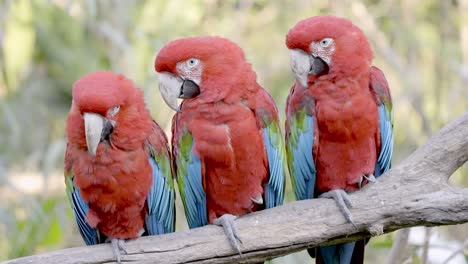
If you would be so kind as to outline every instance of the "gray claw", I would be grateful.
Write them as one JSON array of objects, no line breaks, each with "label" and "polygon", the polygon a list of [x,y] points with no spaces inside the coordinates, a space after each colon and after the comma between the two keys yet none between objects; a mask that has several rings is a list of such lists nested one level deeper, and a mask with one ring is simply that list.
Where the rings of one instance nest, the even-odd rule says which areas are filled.
[{"label": "gray claw", "polygon": [[263,204],[263,199],[261,195],[257,196],[259,197],[254,198],[250,197],[251,201],[253,201],[255,203],[260,205]]},{"label": "gray claw", "polygon": [[120,252],[121,250],[124,254],[128,254],[128,253],[125,246],[125,241],[124,239],[120,239],[112,238],[111,241],[112,250],[115,258],[116,258],[117,263],[121,264],[121,256]]},{"label": "gray claw", "polygon": [[220,217],[214,220],[213,224],[220,226],[222,226],[227,237],[231,245],[232,246],[236,249],[238,253],[242,256],[242,254],[239,243],[242,244],[242,240],[240,239],[239,232],[235,223],[236,216],[229,214],[225,214]]},{"label": "gray claw", "polygon": [[338,207],[343,215],[344,215],[345,219],[356,227],[355,223],[354,223],[352,215],[349,209],[353,207],[353,205],[349,197],[349,196],[344,190],[340,189],[336,189],[324,193],[319,196],[319,198],[323,198],[334,199]]},{"label": "gray claw", "polygon": [[373,183],[377,182],[376,181],[376,177],[372,174],[367,174],[369,175],[364,175],[359,179],[358,186],[360,190],[362,188],[362,184],[365,178],[368,182]]},{"label": "gray claw", "polygon": [[367,175],[362,176],[370,182],[373,183],[377,182],[376,181],[376,177],[372,174],[368,174],[370,175],[365,176]]},{"label": "gray claw", "polygon": [[126,254],[128,254],[128,252],[126,248],[125,241],[126,240],[120,239],[118,241],[118,246],[120,250]]}]

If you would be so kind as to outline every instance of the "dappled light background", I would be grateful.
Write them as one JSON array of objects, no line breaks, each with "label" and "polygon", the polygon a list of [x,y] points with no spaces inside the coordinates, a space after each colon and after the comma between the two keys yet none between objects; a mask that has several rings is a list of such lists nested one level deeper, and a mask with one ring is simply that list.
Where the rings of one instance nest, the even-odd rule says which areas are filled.
[{"label": "dappled light background", "polygon": [[[81,76],[92,71],[106,69],[125,74],[144,90],[147,104],[154,118],[170,133],[170,122],[173,112],[161,100],[153,64],[157,51],[172,38],[199,35],[219,35],[232,39],[242,47],[258,76],[258,82],[275,97],[283,122],[285,101],[293,80],[289,65],[289,55],[284,43],[286,33],[298,20],[315,15],[333,14],[349,18],[367,34],[375,52],[374,64],[385,72],[393,93],[395,124],[395,140],[394,165],[399,163],[445,124],[467,111],[468,85],[468,0],[425,1],[409,0],[376,1],[372,0],[351,0],[335,1],[199,0],[195,1],[173,0],[104,1],[90,0],[1,0],[0,5],[0,260],[8,259],[63,248],[83,245],[66,196],[63,175],[63,159],[65,147],[65,118],[71,103],[71,85]],[[399,254],[412,263],[422,263],[426,251],[430,263],[462,263],[467,263],[467,251],[462,249],[468,235],[468,225],[436,228],[412,228],[406,251]],[[366,256],[366,263],[382,263],[386,261],[395,238],[395,233],[380,236],[370,241]],[[311,263],[305,252],[276,259],[273,263]],[[468,186],[468,170],[465,164],[450,180],[455,185]],[[181,202],[177,200],[177,231],[187,229]],[[286,202],[294,201],[294,197],[288,182]]]}]

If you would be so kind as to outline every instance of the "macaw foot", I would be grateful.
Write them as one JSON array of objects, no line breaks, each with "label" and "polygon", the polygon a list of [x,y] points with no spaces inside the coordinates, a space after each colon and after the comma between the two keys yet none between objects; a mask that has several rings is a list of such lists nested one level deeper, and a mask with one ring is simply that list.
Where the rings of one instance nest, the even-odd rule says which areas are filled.
[{"label": "macaw foot", "polygon": [[362,188],[362,184],[365,178],[368,182],[373,183],[377,182],[376,181],[376,177],[373,174],[370,174],[366,175],[362,175],[358,182],[358,186],[360,190]]},{"label": "macaw foot", "polygon": [[112,250],[115,258],[116,258],[117,263],[121,264],[121,256],[120,251],[121,251],[125,254],[127,254],[127,251],[125,245],[125,240],[123,239],[118,239],[114,238],[112,239],[111,240]]},{"label": "macaw foot", "polygon": [[241,256],[243,252],[241,252],[239,243],[242,244],[242,240],[240,239],[239,232],[236,225],[235,220],[237,216],[230,214],[225,214],[220,217],[215,219],[212,223],[219,226],[222,226],[227,237],[232,247],[234,247]]},{"label": "macaw foot", "polygon": [[336,189],[324,193],[320,195],[319,194],[319,198],[329,198],[334,199],[338,207],[344,216],[347,221],[348,221],[356,227],[356,226],[353,220],[352,215],[349,209],[353,206],[348,194],[342,189]]}]

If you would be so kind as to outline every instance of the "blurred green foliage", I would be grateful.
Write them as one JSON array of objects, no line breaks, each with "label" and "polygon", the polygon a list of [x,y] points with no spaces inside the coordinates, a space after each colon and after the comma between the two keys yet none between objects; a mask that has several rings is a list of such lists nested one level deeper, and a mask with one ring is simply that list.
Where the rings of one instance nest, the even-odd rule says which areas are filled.
[{"label": "blurred green foliage", "polygon": [[[168,132],[172,113],[159,96],[153,64],[156,53],[169,40],[180,37],[199,35],[220,35],[234,40],[242,47],[257,73],[259,82],[274,96],[284,120],[283,110],[293,77],[289,68],[288,52],[284,44],[285,33],[300,19],[316,15],[332,14],[347,17],[363,29],[371,41],[375,52],[375,64],[385,72],[392,89],[395,113],[395,152],[394,163],[398,163],[446,123],[467,111],[468,81],[468,0],[436,1],[397,0],[389,1],[363,0],[296,1],[236,0],[219,1],[213,0],[182,1],[146,0],[129,1],[95,0],[1,0],[0,8],[0,201],[0,260],[81,244],[64,191],[61,175],[65,144],[64,136],[66,115],[71,102],[71,89],[73,82],[86,73],[100,69],[108,69],[125,74],[136,82],[145,92],[147,103],[154,117]],[[366,258],[371,263],[383,261],[393,242],[393,234],[388,234],[372,240]],[[25,190],[22,181],[18,182],[24,172],[35,172],[28,180],[37,178],[42,187]],[[451,179],[454,184],[468,186],[467,167],[460,169]],[[460,240],[468,236],[466,225],[455,232],[446,231],[451,239]],[[284,262],[301,263],[307,259],[304,254],[285,258]],[[183,217],[178,217],[177,230],[187,229]],[[294,200],[289,184],[286,201]],[[183,216],[180,201],[178,201],[178,216]],[[415,264],[418,258],[414,249]]]}]

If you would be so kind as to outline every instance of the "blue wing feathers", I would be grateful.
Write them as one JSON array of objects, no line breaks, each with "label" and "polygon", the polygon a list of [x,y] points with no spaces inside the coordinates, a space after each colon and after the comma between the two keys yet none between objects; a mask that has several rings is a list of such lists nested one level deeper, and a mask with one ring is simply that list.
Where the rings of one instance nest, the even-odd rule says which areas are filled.
[{"label": "blue wing feathers", "polygon": [[264,140],[267,153],[268,162],[269,166],[269,179],[268,183],[265,187],[265,204],[266,208],[271,208],[282,204],[284,196],[284,165],[283,161],[284,159],[283,155],[282,150],[283,145],[275,140],[270,129],[268,127],[263,129]]},{"label": "blue wing feathers", "polygon": [[352,257],[354,250],[355,246],[355,242],[351,242],[349,243],[340,244],[325,246],[321,246],[319,249],[324,262],[328,264],[332,264],[351,263]]},{"label": "blue wing feathers", "polygon": [[97,230],[89,225],[86,220],[86,216],[89,210],[89,206],[83,199],[78,188],[73,185],[73,179],[71,182],[72,186],[71,201],[73,212],[79,228],[80,233],[84,240],[87,245],[94,245],[100,243]]},{"label": "blue wing feathers", "polygon": [[373,65],[371,68],[370,83],[370,88],[376,102],[378,109],[380,136],[380,152],[377,159],[374,175],[378,177],[390,169],[393,152],[393,125],[392,102],[389,86],[382,71]]},{"label": "blue wing feathers", "polygon": [[314,135],[314,122],[312,116],[306,115],[306,129],[303,131],[298,131],[298,127],[292,128],[292,133],[297,133],[297,145],[291,147],[293,158],[293,169],[294,171],[293,176],[295,179],[295,191],[297,199],[301,200],[314,198],[314,193],[316,177],[316,171],[312,154]]},{"label": "blue wing feathers", "polygon": [[388,113],[386,109],[384,104],[378,105],[379,121],[381,141],[381,149],[376,163],[374,176],[378,177],[390,169],[391,165],[391,161],[393,153],[393,129],[391,121]]},{"label": "blue wing feathers", "polygon": [[166,180],[171,179],[170,175],[165,176],[163,172],[156,162],[154,157],[150,157],[149,162],[151,166],[153,179],[147,198],[148,209],[149,211],[145,220],[147,231],[149,235],[155,235],[173,232],[174,230],[174,190],[170,187],[170,183]]},{"label": "blue wing feathers", "polygon": [[192,144],[192,148],[189,155],[191,155],[187,163],[187,175],[182,176],[185,180],[184,184],[185,200],[186,206],[185,206],[189,227],[192,228],[203,226],[208,224],[207,216],[206,201],[206,195],[204,191],[202,183],[201,166],[201,162],[199,158],[194,154],[193,149],[195,143],[193,140]]}]

